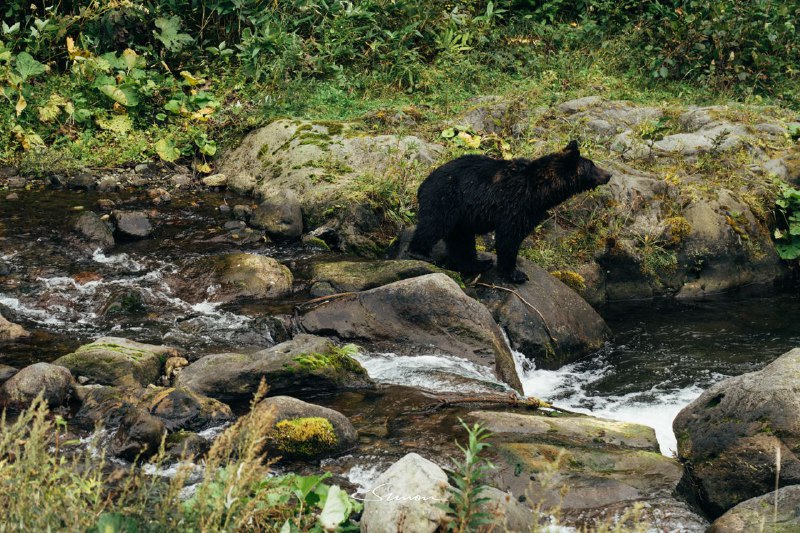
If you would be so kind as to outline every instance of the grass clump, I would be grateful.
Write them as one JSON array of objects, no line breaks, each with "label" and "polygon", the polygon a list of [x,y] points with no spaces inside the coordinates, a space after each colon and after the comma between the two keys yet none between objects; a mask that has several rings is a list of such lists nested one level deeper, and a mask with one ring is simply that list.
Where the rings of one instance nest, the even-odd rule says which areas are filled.
[{"label": "grass clump", "polygon": [[[54,420],[40,396],[12,422],[3,413],[0,437],[0,503],[4,510],[3,525],[9,530],[32,531],[153,531],[157,532],[250,531],[316,531],[346,527],[351,514],[359,510],[361,505],[336,487],[322,483],[328,476],[270,476],[270,462],[264,455],[263,427],[273,423],[273,413],[266,409],[257,416],[243,417],[215,441],[200,468],[185,458],[172,478],[146,474],[161,470],[165,463],[164,448],[142,468],[121,468],[106,460],[97,435],[88,448],[81,448],[78,441],[63,441],[65,423],[57,416]],[[188,486],[189,477],[199,469],[203,476],[200,482]],[[266,392],[262,384],[257,400]]]}]

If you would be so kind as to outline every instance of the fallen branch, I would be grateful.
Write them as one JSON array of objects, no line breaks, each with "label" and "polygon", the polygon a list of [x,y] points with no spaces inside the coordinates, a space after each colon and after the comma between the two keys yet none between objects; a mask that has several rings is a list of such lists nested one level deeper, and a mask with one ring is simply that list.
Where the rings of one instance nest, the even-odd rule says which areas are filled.
[{"label": "fallen branch", "polygon": [[499,290],[511,293],[518,297],[521,302],[535,312],[540,317],[543,326],[548,336],[553,343],[557,345],[557,340],[552,333],[542,313],[515,290],[500,286],[475,281],[475,285],[497,290]]},{"label": "fallen branch", "polygon": [[498,395],[466,396],[453,395],[438,398],[436,403],[422,409],[418,410],[403,412],[402,415],[412,415],[427,414],[435,412],[445,408],[471,404],[482,404],[499,405],[513,407],[522,407],[533,410],[545,409],[549,409],[560,412],[567,413],[572,412],[553,406],[553,405],[538,398],[532,397],[521,397],[514,394]]}]

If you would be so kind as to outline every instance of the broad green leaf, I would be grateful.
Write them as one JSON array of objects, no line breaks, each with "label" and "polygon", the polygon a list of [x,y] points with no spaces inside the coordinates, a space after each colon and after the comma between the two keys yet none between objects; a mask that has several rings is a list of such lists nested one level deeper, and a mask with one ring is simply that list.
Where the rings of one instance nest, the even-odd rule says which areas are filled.
[{"label": "broad green leaf", "polygon": [[44,73],[47,69],[45,65],[39,62],[26,52],[22,52],[17,55],[16,62],[16,69],[24,81],[39,74]]},{"label": "broad green leaf", "polygon": [[133,107],[139,104],[138,97],[134,89],[129,87],[124,87],[113,85],[103,85],[98,88],[103,94],[120,104],[129,107]]},{"label": "broad green leaf", "polygon": [[454,128],[447,128],[441,132],[441,136],[444,138],[448,139],[453,137],[457,134],[456,133]]},{"label": "broad green leaf", "polygon": [[194,40],[190,35],[183,33],[179,33],[181,25],[181,19],[177,16],[173,16],[168,18],[164,17],[160,17],[155,20],[155,24],[159,31],[154,30],[153,34],[164,46],[169,52],[177,52],[181,50],[186,46],[194,42]]},{"label": "broad green leaf", "polygon": [[174,99],[167,102],[164,107],[166,111],[177,114],[180,114],[184,109],[180,101]]},{"label": "broad green leaf", "polygon": [[165,138],[159,140],[155,145],[156,152],[161,159],[168,162],[173,162],[180,157],[180,152],[175,145],[174,141]]},{"label": "broad green leaf", "polygon": [[91,533],[132,533],[140,530],[140,524],[134,519],[118,513],[106,513],[100,515],[95,526],[87,531]]},{"label": "broad green leaf", "polygon": [[216,142],[212,141],[208,141],[199,147],[202,154],[209,156],[214,156],[217,150]]},{"label": "broad green leaf", "polygon": [[2,26],[3,34],[6,35],[12,35],[16,33],[20,28],[20,23],[18,22],[10,26],[7,25],[5,21],[2,22]]},{"label": "broad green leaf", "polygon": [[348,495],[337,486],[335,485],[329,488],[327,498],[318,519],[320,526],[327,531],[335,531],[339,525],[346,520],[350,513],[351,507]]},{"label": "broad green leaf", "polygon": [[79,122],[84,122],[90,119],[92,115],[92,111],[85,109],[79,109],[75,111],[74,116],[75,120]]}]

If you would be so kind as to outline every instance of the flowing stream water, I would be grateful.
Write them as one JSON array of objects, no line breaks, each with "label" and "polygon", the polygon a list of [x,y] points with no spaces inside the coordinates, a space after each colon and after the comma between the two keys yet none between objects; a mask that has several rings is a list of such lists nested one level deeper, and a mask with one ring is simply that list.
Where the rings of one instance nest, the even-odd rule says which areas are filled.
[{"label": "flowing stream water", "polygon": [[[95,195],[61,191],[25,192],[17,202],[0,202],[0,265],[11,273],[0,277],[0,304],[12,319],[35,333],[29,341],[0,348],[0,363],[19,367],[38,361],[50,361],[101,335],[129,337],[139,341],[175,345],[192,353],[193,358],[217,351],[254,350],[274,343],[276,334],[270,315],[287,313],[302,300],[308,263],[326,256],[298,245],[280,247],[259,240],[242,246],[225,226],[231,216],[220,212],[216,206],[236,200],[217,193],[185,194],[154,214],[157,225],[155,239],[118,244],[111,253],[80,253],[65,244],[69,220],[79,208],[93,208]],[[663,453],[670,454],[676,449],[671,424],[676,413],[710,385],[728,376],[760,369],[786,351],[800,345],[800,299],[778,294],[767,297],[747,298],[733,296],[698,302],[612,304],[600,310],[615,335],[605,350],[555,371],[532,369],[518,353],[519,364],[526,393],[554,402],[557,406],[609,418],[643,423],[656,429]],[[235,305],[190,304],[174,296],[164,279],[178,270],[180,264],[206,254],[241,250],[273,256],[287,264],[296,275],[297,295],[293,300],[269,303],[249,302]],[[390,354],[363,354],[358,357],[373,378],[380,382],[435,391],[507,390],[487,370],[455,358],[436,356],[401,357]],[[347,415],[365,412],[372,397],[367,394],[324,401]],[[350,467],[350,480],[357,484],[375,473],[364,462]],[[127,298],[136,301],[132,311],[113,313],[108,310]],[[382,400],[381,414],[408,407]],[[118,201],[136,208],[143,199],[119,197]]]}]

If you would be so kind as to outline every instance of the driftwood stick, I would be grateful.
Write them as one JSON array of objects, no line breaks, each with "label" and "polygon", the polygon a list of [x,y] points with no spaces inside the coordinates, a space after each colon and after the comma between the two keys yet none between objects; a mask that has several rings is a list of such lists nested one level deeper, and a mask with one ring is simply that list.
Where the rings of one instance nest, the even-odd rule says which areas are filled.
[{"label": "driftwood stick", "polygon": [[547,409],[567,413],[571,413],[570,411],[556,407],[549,403],[534,397],[520,397],[514,394],[503,395],[497,394],[488,394],[477,396],[465,396],[453,395],[438,397],[436,403],[422,409],[403,412],[402,415],[416,415],[432,413],[446,408],[472,404],[488,404],[515,407],[523,407],[534,410]]}]

